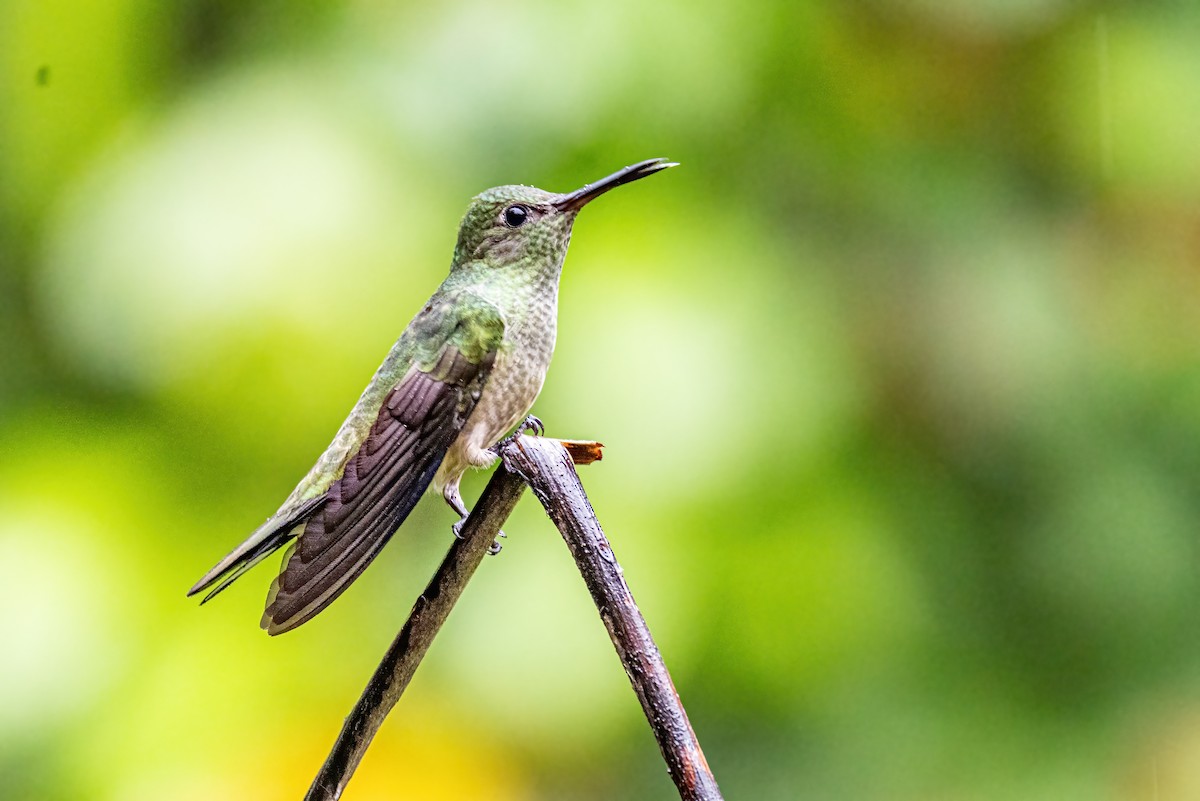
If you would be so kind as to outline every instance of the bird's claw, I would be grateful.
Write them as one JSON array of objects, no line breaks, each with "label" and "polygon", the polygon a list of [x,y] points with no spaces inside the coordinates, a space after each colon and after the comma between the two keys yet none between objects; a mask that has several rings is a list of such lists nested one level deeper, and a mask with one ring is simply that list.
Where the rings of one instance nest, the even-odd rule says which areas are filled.
[{"label": "bird's claw", "polygon": [[539,418],[531,414],[526,417],[511,435],[503,439],[489,449],[493,453],[498,456],[500,455],[502,450],[514,441],[525,432],[529,432],[537,436],[542,436],[545,432],[545,425]]},{"label": "bird's claw", "polygon": [[[502,546],[497,538],[489,547],[488,554],[493,556],[501,552]],[[506,533],[501,529],[498,533],[498,538],[507,538]]]},{"label": "bird's claw", "polygon": [[535,435],[533,436],[542,436],[545,432],[545,424],[537,417],[531,414],[529,414],[518,427],[515,433],[519,435],[527,430]]},{"label": "bird's claw", "polygon": [[[464,539],[463,530],[469,515],[464,515],[460,520],[451,525],[453,535],[460,540]],[[502,547],[497,538],[489,547],[488,554],[493,555],[499,553]],[[506,533],[502,530],[498,532],[498,538],[507,538]]]}]

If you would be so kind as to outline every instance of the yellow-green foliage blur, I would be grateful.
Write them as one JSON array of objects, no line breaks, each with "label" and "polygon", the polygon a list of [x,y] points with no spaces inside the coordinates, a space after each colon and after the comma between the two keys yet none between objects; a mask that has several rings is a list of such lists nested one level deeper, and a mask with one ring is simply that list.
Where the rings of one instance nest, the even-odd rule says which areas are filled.
[{"label": "yellow-green foliage blur", "polygon": [[[301,797],[353,702],[450,540],[451,512],[428,497],[370,570],[331,608],[296,632],[270,639],[257,626],[275,558],[201,610],[183,592],[274,509],[323,449],[391,343],[444,275],[467,199],[491,185],[524,182],[563,192],[640,159],[666,155],[684,166],[607,196],[581,214],[563,277],[558,352],[536,412],[555,436],[603,440],[607,456],[583,476],[728,799],[1186,801],[1200,794],[1200,5],[1188,0],[1110,3],[1039,0],[688,2],[307,2],[7,0],[0,20],[0,799],[284,801]],[[671,799],[674,793],[636,701],[565,547],[534,499],[523,499],[502,554],[485,562],[351,784],[346,799]]]}]

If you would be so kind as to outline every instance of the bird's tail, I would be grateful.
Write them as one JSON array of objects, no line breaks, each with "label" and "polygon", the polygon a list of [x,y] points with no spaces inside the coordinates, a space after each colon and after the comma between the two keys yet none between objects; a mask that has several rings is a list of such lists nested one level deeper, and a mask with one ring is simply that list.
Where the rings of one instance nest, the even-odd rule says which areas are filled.
[{"label": "bird's tail", "polygon": [[272,553],[285,545],[297,535],[296,529],[303,526],[306,522],[326,500],[326,496],[322,495],[304,502],[287,514],[273,516],[269,519],[201,578],[188,592],[186,596],[191,597],[212,587],[200,602],[204,604],[225,589],[238,578]]}]

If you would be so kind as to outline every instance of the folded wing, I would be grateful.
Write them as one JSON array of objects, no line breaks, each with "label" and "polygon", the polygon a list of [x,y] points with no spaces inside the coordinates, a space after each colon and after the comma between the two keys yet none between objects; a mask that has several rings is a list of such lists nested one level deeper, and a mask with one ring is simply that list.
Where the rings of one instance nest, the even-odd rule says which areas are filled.
[{"label": "folded wing", "polygon": [[453,312],[459,319],[440,348],[429,348],[429,361],[415,363],[383,402],[376,421],[357,453],[347,463],[342,477],[331,485],[325,502],[308,521],[284,561],[284,568],[272,587],[261,624],[271,635],[287,631],[310,619],[342,593],[380,551],[428,487],[448,449],[458,435],[479,398],[502,339],[503,326],[497,311],[483,303],[465,308],[459,303]]},{"label": "folded wing", "polygon": [[458,298],[430,304],[405,334],[415,354],[410,366],[382,402],[372,426],[356,452],[348,458],[340,476],[300,514],[258,531],[197,584],[192,593],[205,589],[227,574],[209,598],[274,550],[294,539],[284,558],[281,572],[271,587],[261,625],[271,634],[283,633],[307,621],[338,597],[377,555],[426,491],[447,451],[460,432],[480,396],[503,340],[503,321],[496,309],[478,298]]},{"label": "folded wing", "polygon": [[457,348],[447,347],[437,369],[427,373],[414,366],[386,399],[371,430],[358,452],[348,461],[343,476],[331,486],[324,504],[309,520],[285,559],[283,570],[273,585],[261,624],[271,634],[279,634],[305,622],[332,602],[368,565],[403,522],[428,487],[445,454],[462,427],[482,387],[491,360],[473,365]]}]

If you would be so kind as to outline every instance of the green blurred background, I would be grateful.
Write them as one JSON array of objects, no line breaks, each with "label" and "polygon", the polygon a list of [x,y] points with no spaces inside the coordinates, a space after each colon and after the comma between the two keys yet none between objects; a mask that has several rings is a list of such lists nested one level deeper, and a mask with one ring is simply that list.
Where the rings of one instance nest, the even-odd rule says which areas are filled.
[{"label": "green blurred background", "polygon": [[[552,435],[603,440],[607,457],[583,477],[663,651],[728,799],[1200,799],[1200,359],[1200,7],[1194,1],[1101,3],[1037,0],[703,3],[456,3],[6,0],[0,7],[0,790],[3,799],[293,799],[301,797],[355,698],[449,541],[452,514],[428,498],[370,571],[317,621],[276,640],[256,628],[273,567],[262,567],[201,611],[183,591],[279,504],[325,445],[393,340],[446,272],[460,213],[476,191],[515,181],[566,191],[639,159],[668,155],[683,167],[609,196],[582,214],[564,276],[558,354],[536,409]],[[554,528],[528,496],[510,522],[504,554],[485,563],[350,786],[347,799],[597,799],[674,797],[654,744],[596,613]]]}]

